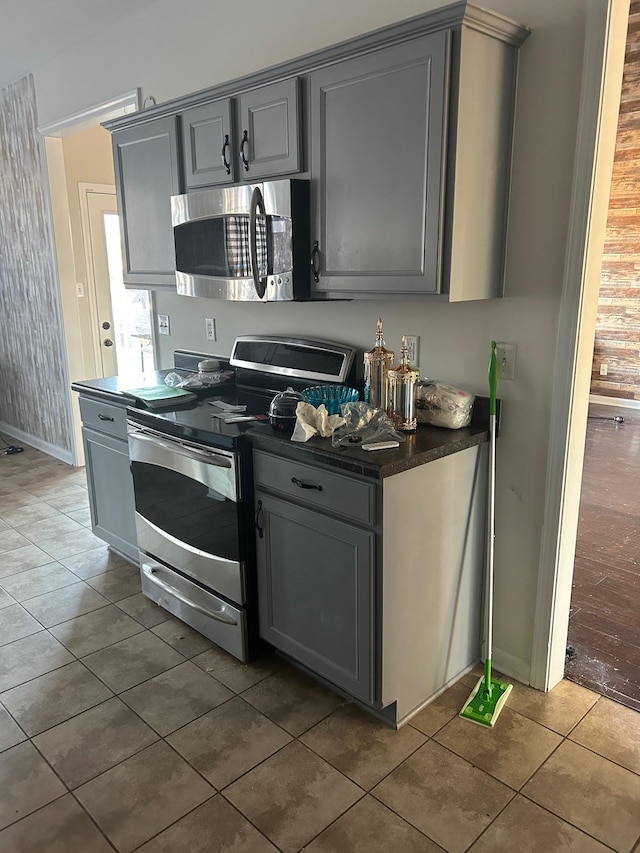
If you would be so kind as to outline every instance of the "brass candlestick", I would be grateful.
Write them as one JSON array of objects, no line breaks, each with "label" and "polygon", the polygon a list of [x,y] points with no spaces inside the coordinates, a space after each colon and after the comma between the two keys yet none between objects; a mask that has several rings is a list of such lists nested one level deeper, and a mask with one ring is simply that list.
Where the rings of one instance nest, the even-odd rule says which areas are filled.
[{"label": "brass candlestick", "polygon": [[365,380],[364,401],[377,408],[387,409],[389,398],[388,373],[393,364],[395,353],[385,348],[382,320],[380,317],[377,322],[376,340],[374,348],[364,354],[364,376]]},{"label": "brass candlestick", "polygon": [[417,427],[417,420],[415,414],[415,404],[417,383],[419,379],[419,371],[410,365],[408,359],[407,338],[403,335],[400,364],[388,371],[389,395],[388,413],[393,422],[396,429],[404,431],[414,431]]}]

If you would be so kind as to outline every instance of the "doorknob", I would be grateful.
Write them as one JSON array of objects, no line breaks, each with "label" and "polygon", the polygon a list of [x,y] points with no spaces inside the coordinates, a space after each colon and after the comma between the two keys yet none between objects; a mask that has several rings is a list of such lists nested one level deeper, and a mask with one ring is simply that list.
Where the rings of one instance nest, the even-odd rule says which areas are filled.
[{"label": "doorknob", "polygon": [[112,340],[107,338],[103,342],[105,347],[109,347],[113,346],[113,342]]},{"label": "doorknob", "polygon": [[110,322],[106,321],[105,320],[102,324],[102,328],[105,330],[106,330],[110,329],[111,325]]}]

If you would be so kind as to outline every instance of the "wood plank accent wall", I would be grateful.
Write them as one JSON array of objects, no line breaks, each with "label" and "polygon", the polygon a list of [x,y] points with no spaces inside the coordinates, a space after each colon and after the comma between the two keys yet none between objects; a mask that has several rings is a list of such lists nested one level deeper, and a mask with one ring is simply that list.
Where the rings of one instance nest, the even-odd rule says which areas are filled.
[{"label": "wood plank accent wall", "polygon": [[62,325],[49,222],[49,215],[43,188],[43,175],[37,125],[35,93],[32,76],[28,76],[0,90],[0,422],[38,440],[40,445],[71,452],[72,442],[68,405],[70,394],[65,375],[65,355]]},{"label": "wood plank accent wall", "polygon": [[[613,172],[599,296],[591,386],[591,394],[640,401],[640,0],[632,0],[631,4]],[[608,376],[600,376],[600,364],[607,364]]]}]

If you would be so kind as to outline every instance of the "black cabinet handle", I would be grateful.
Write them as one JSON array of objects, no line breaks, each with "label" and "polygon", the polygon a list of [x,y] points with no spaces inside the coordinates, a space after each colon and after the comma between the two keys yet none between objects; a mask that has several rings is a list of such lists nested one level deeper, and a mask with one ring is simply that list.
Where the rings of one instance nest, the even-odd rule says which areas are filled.
[{"label": "black cabinet handle", "polygon": [[315,240],[311,255],[311,270],[313,274],[314,282],[319,283],[320,256],[319,244],[317,240]]},{"label": "black cabinet handle", "polygon": [[101,414],[103,413],[98,413],[98,419],[102,421],[105,421],[114,422],[114,418],[106,415]]},{"label": "black cabinet handle", "polygon": [[255,525],[258,532],[259,538],[264,538],[264,531],[261,525],[260,517],[262,513],[262,501],[258,500],[257,505],[257,510],[255,518]]},{"label": "black cabinet handle", "polygon": [[291,482],[300,488],[309,490],[309,489],[313,490],[322,491],[323,489],[322,485],[305,483],[293,476]]},{"label": "black cabinet handle", "polygon": [[[244,130],[242,139],[240,147],[240,153],[244,167],[245,171],[249,171],[248,150],[248,131]],[[247,156],[245,156],[245,147],[246,145]]]},{"label": "black cabinet handle", "polygon": [[229,135],[225,133],[224,141],[221,153],[223,164],[227,174],[231,174],[231,166],[226,156],[226,150],[230,147],[229,139]]}]

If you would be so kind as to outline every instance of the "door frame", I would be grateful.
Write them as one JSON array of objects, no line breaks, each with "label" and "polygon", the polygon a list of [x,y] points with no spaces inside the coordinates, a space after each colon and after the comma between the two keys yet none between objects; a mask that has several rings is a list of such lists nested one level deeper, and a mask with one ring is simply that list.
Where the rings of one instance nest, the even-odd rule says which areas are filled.
[{"label": "door frame", "polygon": [[106,121],[139,110],[141,105],[141,89],[134,89],[44,125],[38,127],[42,167],[42,181],[52,249],[53,270],[57,287],[65,354],[63,366],[65,386],[69,389],[65,398],[65,404],[72,441],[72,451],[68,458],[64,456],[64,461],[76,466],[84,466],[84,454],[79,407],[70,386],[73,381],[89,378],[83,375],[83,358],[82,343],[79,336],[79,320],[73,259],[73,249],[69,224],[69,210],[62,145],[63,137]]},{"label": "door frame", "polygon": [[546,484],[545,505],[538,578],[530,682],[533,687],[548,691],[563,678],[576,543],[598,296],[616,138],[630,0],[587,0],[585,44],[568,240],[558,326]]}]

